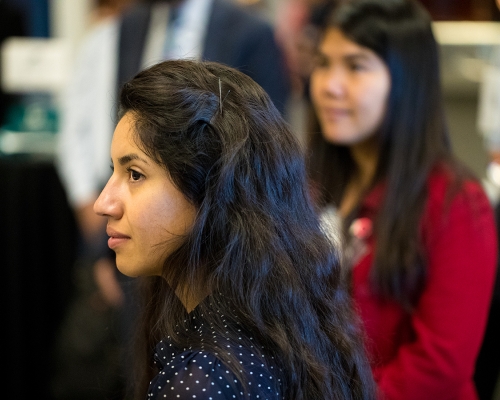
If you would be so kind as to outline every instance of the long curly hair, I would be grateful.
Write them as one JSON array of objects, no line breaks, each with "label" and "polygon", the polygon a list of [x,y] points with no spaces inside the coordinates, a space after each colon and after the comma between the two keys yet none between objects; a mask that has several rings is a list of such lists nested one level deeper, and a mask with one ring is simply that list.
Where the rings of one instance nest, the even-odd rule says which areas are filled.
[{"label": "long curly hair", "polygon": [[[162,62],[138,74],[124,86],[120,96],[121,114],[133,113],[137,144],[160,165],[164,166],[175,185],[198,210],[194,225],[179,248],[164,261],[164,277],[141,278],[144,301],[138,346],[139,369],[138,398],[142,398],[153,373],[152,354],[155,344],[167,335],[180,346],[201,346],[200,336],[175,328],[185,323],[186,311],[175,295],[176,289],[189,287],[192,292],[217,294],[222,299],[220,313],[204,312],[208,302],[201,302],[198,307],[218,332],[236,340],[237,333],[227,332],[220,314],[230,321],[238,321],[276,360],[278,377],[283,383],[283,398],[290,399],[374,399],[373,383],[358,323],[347,291],[340,279],[339,255],[322,231],[308,189],[303,153],[295,137],[263,89],[247,76],[222,64],[181,60]],[[241,377],[233,358],[214,343],[203,342],[205,349],[214,351],[236,376]]]}]

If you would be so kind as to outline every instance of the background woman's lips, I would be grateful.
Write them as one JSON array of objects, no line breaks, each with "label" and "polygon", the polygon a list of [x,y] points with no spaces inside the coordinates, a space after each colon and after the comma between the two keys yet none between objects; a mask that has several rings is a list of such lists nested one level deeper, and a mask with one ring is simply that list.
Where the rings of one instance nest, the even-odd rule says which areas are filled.
[{"label": "background woman's lips", "polygon": [[350,114],[350,112],[348,109],[340,108],[326,108],[322,110],[324,111],[323,112],[326,116],[335,118],[338,117],[344,117]]}]

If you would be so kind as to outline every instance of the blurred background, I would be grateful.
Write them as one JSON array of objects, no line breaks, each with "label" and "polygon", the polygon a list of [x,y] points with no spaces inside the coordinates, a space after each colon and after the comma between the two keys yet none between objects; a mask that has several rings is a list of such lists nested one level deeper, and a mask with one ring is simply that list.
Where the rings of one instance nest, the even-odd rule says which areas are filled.
[{"label": "blurred background", "polygon": [[[61,95],[69,78],[79,45],[87,32],[100,21],[125,9],[135,0],[0,0],[0,173],[2,177],[0,201],[0,264],[6,275],[1,281],[2,309],[6,341],[3,352],[7,369],[2,398],[58,399],[51,386],[57,365],[54,353],[61,325],[77,285],[74,271],[79,243],[79,234],[76,222],[54,164],[61,111]],[[441,51],[443,85],[446,109],[453,146],[456,153],[485,183],[495,202],[498,189],[490,185],[488,173],[491,157],[478,121],[484,71],[490,65],[494,52],[500,48],[500,13],[494,0],[421,0],[433,17],[435,32]],[[308,28],[307,9],[320,2],[312,0],[240,0],[245,6],[267,19],[275,26],[278,40],[287,56],[294,85],[285,116],[301,141],[305,139],[306,123],[307,93],[301,82],[304,73],[294,60],[296,47],[301,45],[301,37]],[[500,398],[498,384],[495,399]]]}]

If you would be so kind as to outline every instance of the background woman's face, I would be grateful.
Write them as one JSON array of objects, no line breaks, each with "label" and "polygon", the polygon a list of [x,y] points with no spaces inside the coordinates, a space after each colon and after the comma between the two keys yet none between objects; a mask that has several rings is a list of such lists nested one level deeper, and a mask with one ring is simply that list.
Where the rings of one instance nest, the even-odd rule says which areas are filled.
[{"label": "background woman's face", "polygon": [[108,246],[116,252],[116,263],[119,270],[127,276],[161,275],[164,258],[180,246],[186,233],[192,228],[197,210],[172,183],[164,167],[157,164],[135,144],[131,115],[127,114],[120,121],[115,130],[111,146],[111,157],[114,168],[113,173],[93,207],[95,212],[108,218],[107,231],[109,237]]},{"label": "background woman's face", "polygon": [[381,124],[385,115],[391,84],[390,73],[385,63],[375,52],[348,39],[339,29],[329,28],[326,33],[319,47],[317,64],[311,76],[311,96],[325,139],[334,144],[350,146],[361,143],[373,136]]}]

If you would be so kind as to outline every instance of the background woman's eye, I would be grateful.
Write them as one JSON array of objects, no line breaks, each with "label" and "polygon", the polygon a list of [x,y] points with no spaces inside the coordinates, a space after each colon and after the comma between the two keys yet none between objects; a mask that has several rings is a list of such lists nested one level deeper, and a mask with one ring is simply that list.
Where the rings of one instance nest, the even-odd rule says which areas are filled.
[{"label": "background woman's eye", "polygon": [[350,65],[350,69],[353,71],[359,71],[364,69],[364,66],[360,63],[353,63]]},{"label": "background woman's eye", "polygon": [[313,57],[313,63],[314,67],[320,68],[321,67],[327,67],[328,65],[328,61],[327,57],[321,54],[316,53]]}]

